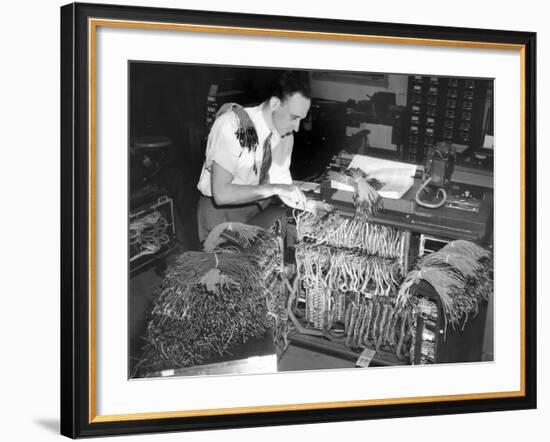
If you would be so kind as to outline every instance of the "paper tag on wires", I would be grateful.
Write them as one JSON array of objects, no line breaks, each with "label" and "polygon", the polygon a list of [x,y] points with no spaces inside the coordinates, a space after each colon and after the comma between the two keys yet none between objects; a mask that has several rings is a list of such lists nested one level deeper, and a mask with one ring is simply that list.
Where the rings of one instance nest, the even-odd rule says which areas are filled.
[{"label": "paper tag on wires", "polygon": [[361,367],[368,367],[370,364],[376,353],[376,351],[372,349],[366,348],[365,348],[360,355],[357,361],[356,362],[356,366]]}]

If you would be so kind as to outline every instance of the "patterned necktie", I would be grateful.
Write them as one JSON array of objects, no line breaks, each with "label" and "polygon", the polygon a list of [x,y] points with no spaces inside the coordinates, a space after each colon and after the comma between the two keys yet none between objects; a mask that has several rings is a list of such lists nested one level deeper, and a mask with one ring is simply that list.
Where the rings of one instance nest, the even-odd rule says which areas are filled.
[{"label": "patterned necktie", "polygon": [[271,145],[272,131],[268,136],[264,142],[263,149],[263,157],[261,166],[259,184],[263,184],[267,177],[270,166],[271,168],[272,158]]}]

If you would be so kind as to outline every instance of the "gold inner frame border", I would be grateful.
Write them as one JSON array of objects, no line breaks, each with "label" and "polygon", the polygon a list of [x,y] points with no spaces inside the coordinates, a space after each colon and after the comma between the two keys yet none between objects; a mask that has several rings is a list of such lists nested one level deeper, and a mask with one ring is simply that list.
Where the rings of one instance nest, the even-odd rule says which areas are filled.
[{"label": "gold inner frame border", "polygon": [[[521,397],[525,396],[525,316],[526,312],[525,291],[525,199],[526,186],[525,175],[526,123],[525,117],[526,107],[526,46],[519,44],[397,37],[369,35],[302,31],[258,28],[186,24],[88,18],[88,74],[89,112],[88,117],[89,138],[88,142],[89,162],[89,230],[88,234],[89,248],[89,298],[88,302],[89,312],[89,402],[88,418],[91,423],[211,416],[310,410],[435,402],[491,399]],[[520,208],[521,212],[520,243],[520,389],[516,391],[395,398],[329,402],[274,405],[212,409],[207,409],[104,415],[96,415],[96,298],[95,276],[96,272],[96,196],[95,192],[96,186],[96,36],[98,27],[109,27],[244,35],[302,38],[362,42],[454,47],[518,51],[520,55],[520,169]]]}]

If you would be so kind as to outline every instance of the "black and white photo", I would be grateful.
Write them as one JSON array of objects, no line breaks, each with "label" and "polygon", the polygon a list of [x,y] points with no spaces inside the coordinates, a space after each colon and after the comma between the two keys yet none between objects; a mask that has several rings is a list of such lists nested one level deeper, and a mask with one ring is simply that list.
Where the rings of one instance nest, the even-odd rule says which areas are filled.
[{"label": "black and white photo", "polygon": [[294,70],[129,61],[130,192],[129,246],[130,250],[130,376],[139,377],[275,372],[279,371],[493,361],[493,159],[496,151],[493,124],[494,79],[414,74]]}]

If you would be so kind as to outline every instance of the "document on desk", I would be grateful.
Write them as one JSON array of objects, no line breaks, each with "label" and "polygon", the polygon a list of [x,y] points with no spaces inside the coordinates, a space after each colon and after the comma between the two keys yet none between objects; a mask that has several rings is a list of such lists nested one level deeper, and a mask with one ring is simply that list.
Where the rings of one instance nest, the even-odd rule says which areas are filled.
[{"label": "document on desk", "polygon": [[416,169],[416,165],[394,161],[376,158],[376,157],[361,155],[355,155],[347,168],[359,168],[368,174],[369,178],[375,178],[385,185],[377,192],[383,197],[391,199],[399,199],[413,186]]}]

